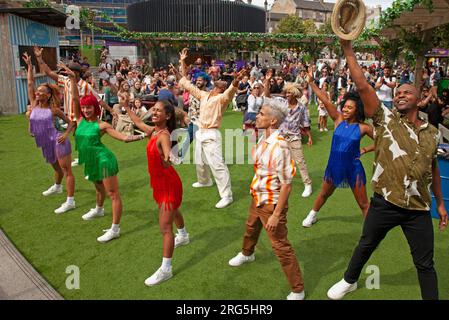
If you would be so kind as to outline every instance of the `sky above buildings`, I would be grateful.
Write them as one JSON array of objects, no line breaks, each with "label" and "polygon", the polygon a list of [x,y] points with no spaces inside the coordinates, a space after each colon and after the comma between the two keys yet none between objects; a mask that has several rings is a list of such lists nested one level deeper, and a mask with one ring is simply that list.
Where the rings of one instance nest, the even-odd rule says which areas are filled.
[{"label": "sky above buildings", "polygon": [[[394,0],[364,0],[364,2],[367,6],[372,7],[374,7],[378,5],[381,5],[382,9],[384,10],[390,6]],[[264,4],[264,0],[254,0],[252,1],[254,5],[262,6],[262,8]],[[337,1],[335,0],[325,0],[325,2],[331,2],[335,3]],[[275,0],[273,0],[268,0],[269,7],[274,1]]]}]

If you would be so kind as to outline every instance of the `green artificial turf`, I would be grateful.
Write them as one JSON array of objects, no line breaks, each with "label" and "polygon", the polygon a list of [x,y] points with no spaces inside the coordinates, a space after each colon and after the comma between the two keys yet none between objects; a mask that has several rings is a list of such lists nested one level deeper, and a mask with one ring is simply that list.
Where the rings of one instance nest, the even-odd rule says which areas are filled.
[{"label": "green artificial turf", "polygon": [[[228,260],[240,251],[250,199],[249,186],[253,176],[253,167],[249,164],[229,165],[235,202],[230,206],[220,210],[213,208],[219,197],[216,187],[193,189],[190,185],[197,180],[193,163],[175,166],[184,185],[184,200],[181,208],[191,240],[190,244],[175,250],[173,261],[173,279],[149,289],[143,281],[160,266],[162,255],[162,242],[159,230],[157,209],[150,190],[144,141],[127,144],[104,137],[103,142],[118,158],[120,171],[118,175],[124,208],[121,226],[121,238],[102,245],[95,240],[111,223],[111,203],[108,198],[105,203],[106,216],[92,221],[83,221],[80,217],[96,204],[94,186],[84,178],[82,166],[75,167],[76,189],[76,210],[58,216],[52,212],[66,199],[64,194],[44,197],[40,194],[53,183],[53,171],[45,162],[41,152],[27,132],[27,119],[23,116],[0,117],[0,175],[2,190],[0,210],[0,226],[20,251],[56,290],[67,299],[285,299],[290,289],[266,234],[262,232],[255,254],[255,262],[238,268],[228,267]],[[314,194],[306,200],[300,196],[303,188],[299,173],[295,178],[289,202],[290,208],[288,216],[289,237],[299,260],[305,283],[307,299],[327,299],[326,293],[330,286],[341,279],[361,232],[362,217],[350,189],[338,189],[321,210],[318,222],[310,229],[301,228],[301,222],[309,211],[319,191],[330,148],[333,126],[329,120],[330,132],[318,132],[316,124],[316,107],[311,107],[314,145],[310,148],[305,145],[305,155],[313,183]],[[364,269],[359,282],[359,289],[344,299],[420,299],[420,291],[416,273],[406,240],[399,227],[388,234],[366,265],[378,265],[380,272],[380,289],[369,290],[364,286],[368,275]],[[449,233],[438,231],[435,219],[435,259],[441,299],[449,299]],[[66,289],[66,267],[76,265],[80,270],[80,290]],[[223,128],[241,128],[242,113],[228,111],[223,118]],[[371,178],[373,153],[363,156],[367,179]],[[365,138],[362,147],[372,142]],[[368,196],[372,193],[368,183]]]}]

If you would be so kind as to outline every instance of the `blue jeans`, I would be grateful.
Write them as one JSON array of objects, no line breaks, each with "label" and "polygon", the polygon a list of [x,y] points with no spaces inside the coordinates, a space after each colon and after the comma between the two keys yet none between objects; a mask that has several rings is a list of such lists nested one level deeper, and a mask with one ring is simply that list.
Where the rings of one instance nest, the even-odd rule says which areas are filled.
[{"label": "blue jeans", "polygon": [[181,153],[180,157],[183,158],[184,158],[186,153],[188,152],[190,145],[193,141],[195,137],[196,131],[198,130],[198,126],[190,122],[188,128],[188,135],[184,141],[182,146],[181,149]]}]

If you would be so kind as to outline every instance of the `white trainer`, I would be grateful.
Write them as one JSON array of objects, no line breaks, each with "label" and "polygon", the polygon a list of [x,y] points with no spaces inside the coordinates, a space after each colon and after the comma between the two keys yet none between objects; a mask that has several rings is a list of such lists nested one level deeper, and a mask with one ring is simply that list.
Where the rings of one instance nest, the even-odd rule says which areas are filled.
[{"label": "white trainer", "polygon": [[301,291],[303,292],[297,293],[292,292],[287,296],[287,300],[304,300],[305,298],[305,291]]},{"label": "white trainer", "polygon": [[71,162],[71,166],[74,167],[79,165],[79,160],[80,159],[76,158]]},{"label": "white trainer", "polygon": [[176,248],[180,246],[186,245],[190,243],[189,234],[188,234],[184,236],[178,233],[177,233],[174,240],[174,247]]},{"label": "white trainer", "polygon": [[106,233],[104,235],[97,238],[97,241],[103,243],[105,243],[109,241],[119,237],[120,235],[120,229],[116,232],[111,229],[102,230]]},{"label": "white trainer", "polygon": [[98,210],[95,208],[91,208],[90,211],[82,216],[82,219],[88,221],[86,220],[91,220],[95,218],[102,217],[104,216],[104,208],[102,208]]},{"label": "white trainer", "polygon": [[312,193],[312,184],[307,184],[306,183],[305,188],[302,194],[302,197],[309,197]]},{"label": "white trainer", "polygon": [[233,202],[233,198],[231,197],[224,197],[226,198],[222,198],[215,206],[215,208],[219,209],[224,208],[231,204]]},{"label": "white trainer", "polygon": [[330,288],[327,293],[327,295],[330,299],[335,300],[339,300],[343,298],[346,294],[355,291],[357,288],[357,282],[352,284],[348,283],[343,279],[337,283]]},{"label": "white trainer", "polygon": [[229,265],[232,266],[236,267],[240,266],[245,263],[249,262],[253,262],[255,259],[255,257],[253,253],[251,256],[246,256],[239,252],[235,257],[229,260]]},{"label": "white trainer", "polygon": [[42,193],[43,196],[48,196],[54,194],[59,193],[59,194],[63,192],[63,190],[62,185],[59,185],[59,187],[55,184],[50,187],[50,188],[43,192]]},{"label": "white trainer", "polygon": [[317,220],[316,213],[317,215],[317,213],[311,210],[307,216],[302,222],[302,226],[308,228],[312,226]]},{"label": "white trainer", "polygon": [[324,131],[327,132],[328,130],[328,128],[324,128]]},{"label": "white trainer", "polygon": [[75,203],[76,202],[70,203],[64,202],[61,206],[54,211],[57,214],[61,214],[74,209],[76,208]]},{"label": "white trainer", "polygon": [[213,181],[211,179],[209,182],[205,184],[201,184],[200,182],[196,182],[192,184],[192,187],[195,188],[209,187],[213,185]]},{"label": "white trainer", "polygon": [[156,285],[171,278],[173,276],[172,271],[172,267],[170,267],[169,271],[165,271],[161,268],[160,268],[151,276],[144,281],[145,285],[150,286]]}]

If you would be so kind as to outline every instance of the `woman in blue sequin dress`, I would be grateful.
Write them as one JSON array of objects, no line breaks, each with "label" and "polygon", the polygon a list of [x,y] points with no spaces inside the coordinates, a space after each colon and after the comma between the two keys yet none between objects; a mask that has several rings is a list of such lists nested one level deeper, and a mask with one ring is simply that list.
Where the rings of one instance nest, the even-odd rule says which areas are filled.
[{"label": "woman in blue sequin dress", "polygon": [[368,210],[369,204],[366,192],[366,178],[364,169],[360,160],[360,156],[365,153],[374,150],[373,145],[360,150],[360,141],[366,134],[373,139],[373,127],[364,123],[364,113],[363,104],[357,92],[353,91],[346,93],[341,102],[341,114],[328,98],[325,92],[321,91],[313,82],[313,77],[309,75],[309,84],[316,95],[323,103],[329,115],[334,122],[335,128],[332,140],[331,150],[320,193],[316,199],[312,209],[302,223],[303,227],[310,227],[317,221],[317,213],[337,188],[350,187],[359,206],[362,211],[363,216],[366,216]]}]

